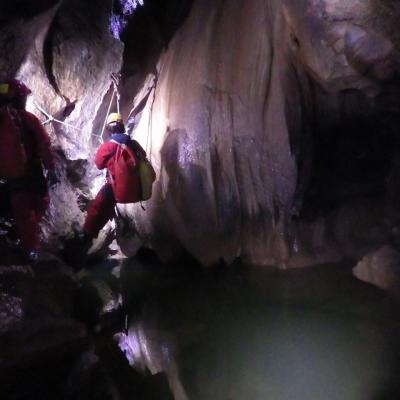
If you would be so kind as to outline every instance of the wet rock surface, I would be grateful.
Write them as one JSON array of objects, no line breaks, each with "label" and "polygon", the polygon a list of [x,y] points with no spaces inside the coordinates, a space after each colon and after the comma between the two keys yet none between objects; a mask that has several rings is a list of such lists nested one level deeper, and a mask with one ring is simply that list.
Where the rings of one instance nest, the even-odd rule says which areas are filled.
[{"label": "wet rock surface", "polygon": [[[86,294],[84,282],[77,277],[71,268],[64,264],[54,256],[43,254],[38,264],[32,267],[23,263],[18,253],[10,253],[7,248],[1,247],[2,259],[0,269],[0,384],[3,399],[50,399],[54,398],[77,399],[128,399],[136,396],[142,399],[171,398],[167,382],[163,372],[153,377],[133,370],[112,338],[112,332],[121,328],[120,318],[113,317],[107,320],[107,316],[117,308],[106,302],[106,296],[99,296],[100,300]],[[104,309],[97,306],[102,299],[106,305]],[[104,294],[104,284],[96,293]],[[100,322],[103,329],[95,329]],[[88,308],[93,314],[87,313]]]},{"label": "wet rock surface", "polygon": [[390,245],[386,245],[362,258],[354,268],[353,271],[354,276],[363,281],[371,284],[390,293],[397,298],[400,299],[400,254],[397,249]]},{"label": "wet rock surface", "polygon": [[9,265],[4,265],[7,252],[2,247],[2,264],[0,268],[1,281],[0,286],[0,304],[1,316],[0,339],[1,347],[0,353],[1,387],[4,398],[14,399],[31,398],[50,398],[58,393],[71,364],[84,348],[87,340],[87,331],[84,325],[73,317],[74,297],[78,287],[77,281],[67,267],[55,259],[40,262],[34,269],[23,263],[16,256]]},{"label": "wet rock surface", "polygon": [[[399,34],[395,20],[399,9],[384,1],[362,3],[354,1],[342,5],[333,1],[266,1],[260,0],[235,3],[194,1],[187,18],[159,59],[157,70],[150,74],[134,104],[148,96],[135,136],[148,151],[158,171],[158,179],[152,200],[148,202],[145,213],[138,205],[120,206],[121,213],[130,219],[143,239],[166,260],[184,249],[208,266],[223,259],[229,263],[237,257],[258,265],[275,265],[283,268],[300,266],[340,258],[350,250],[353,256],[372,249],[371,243],[382,244],[389,231],[382,221],[394,219],[397,207],[387,194],[391,191],[386,182],[394,170],[388,161],[394,159],[398,142],[395,132],[399,110],[393,93],[397,93]],[[357,210],[367,202],[373,212],[359,215]]]}]

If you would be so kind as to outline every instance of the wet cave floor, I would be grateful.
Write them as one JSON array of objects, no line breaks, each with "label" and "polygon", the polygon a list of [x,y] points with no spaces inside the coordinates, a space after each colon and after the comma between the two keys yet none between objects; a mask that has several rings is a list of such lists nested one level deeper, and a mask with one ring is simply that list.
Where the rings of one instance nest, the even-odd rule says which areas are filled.
[{"label": "wet cave floor", "polygon": [[94,285],[104,298],[112,299],[112,293],[120,292],[123,305],[119,311],[122,334],[115,336],[118,329],[110,329],[112,317],[101,335],[110,335],[117,338],[134,368],[155,374],[164,370],[176,399],[211,400],[336,400],[394,400],[400,398],[400,384],[397,379],[400,371],[400,310],[394,301],[382,291],[356,280],[351,273],[353,262],[318,266],[304,270],[280,271],[235,265],[229,268],[204,269],[183,263],[178,266],[162,266],[148,261],[130,260],[122,263],[108,262],[93,267],[82,275],[83,292]]}]

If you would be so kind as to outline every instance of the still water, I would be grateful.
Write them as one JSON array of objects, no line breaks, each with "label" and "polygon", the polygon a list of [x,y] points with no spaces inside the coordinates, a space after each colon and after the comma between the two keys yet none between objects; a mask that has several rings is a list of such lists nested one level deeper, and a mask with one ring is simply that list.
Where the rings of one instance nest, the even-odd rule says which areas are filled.
[{"label": "still water", "polygon": [[165,371],[176,400],[369,400],[400,399],[400,385],[398,381],[400,361],[399,310],[393,301],[382,292],[353,278],[351,274],[351,264],[327,265],[299,271],[283,272],[239,266],[210,270],[183,266],[171,268],[145,265],[137,261],[131,261],[116,268],[124,303],[128,308],[125,333],[115,336],[134,369],[155,373]]}]

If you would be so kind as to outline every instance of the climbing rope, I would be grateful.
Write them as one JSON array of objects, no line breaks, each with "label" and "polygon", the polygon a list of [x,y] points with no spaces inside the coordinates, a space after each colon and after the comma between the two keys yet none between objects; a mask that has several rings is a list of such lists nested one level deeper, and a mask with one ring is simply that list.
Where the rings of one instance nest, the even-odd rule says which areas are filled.
[{"label": "climbing rope", "polygon": [[[154,82],[144,97],[140,101],[138,105],[133,107],[130,111],[128,118],[129,119],[132,115],[135,116],[142,111],[152,91],[153,91],[153,98],[151,104],[146,142],[146,152],[148,152],[149,142],[151,147],[152,140],[148,138],[152,136],[152,115],[155,98],[155,92],[158,80],[158,73],[154,78]],[[120,102],[121,96],[118,88],[121,76],[113,73],[111,76],[111,83],[113,90],[100,135],[92,134],[92,136],[98,138],[101,143],[104,143],[104,134],[108,115],[109,115],[115,99],[116,101],[117,112],[120,113]],[[33,105],[47,118],[43,124],[45,125],[51,122],[57,123],[80,132],[84,130],[73,125],[60,120],[54,117],[49,113],[35,101],[33,101]]]},{"label": "climbing rope", "polygon": [[104,142],[104,133],[106,125],[107,120],[107,116],[109,115],[111,109],[115,96],[115,87],[114,89],[111,98],[104,121],[100,136],[100,141],[103,142]]},{"label": "climbing rope", "polygon": [[[110,102],[101,132],[100,136],[93,133],[92,132],[92,136],[97,137],[102,144],[104,141],[104,133],[106,125],[107,117],[109,114],[115,97],[117,101],[117,112],[120,113],[120,94],[118,88],[119,81],[121,76],[113,74],[111,76],[113,91]],[[43,123],[43,125],[47,125],[49,123],[54,122],[83,133],[83,130],[73,125],[60,120],[56,118],[49,113],[35,101],[33,101],[33,105],[47,118]]]},{"label": "climbing rope", "polygon": [[[80,132],[83,132],[83,130],[77,127],[67,123],[58,119],[57,119],[50,114],[35,101],[33,101],[33,104],[37,109],[39,111],[48,119],[42,123],[45,125],[51,122],[55,122],[57,123],[76,130]],[[67,141],[74,144],[74,146],[78,147],[78,148],[82,149],[82,146],[74,140],[70,138],[67,134],[66,134],[62,130],[60,131]]]},{"label": "climbing rope", "polygon": [[151,158],[152,140],[153,134],[152,136],[153,122],[153,111],[155,100],[157,84],[158,84],[158,73],[156,74],[154,78],[154,82],[152,87],[153,93],[153,97],[151,103],[149,115],[149,119],[147,135],[146,142],[146,153],[148,153],[148,145],[150,141],[150,150],[149,155],[150,153],[149,159],[151,163]]},{"label": "climbing rope", "polygon": [[116,93],[117,105],[117,113],[120,113],[120,93],[118,89],[119,84],[121,76],[120,74],[117,75],[113,73],[112,75],[111,73],[111,78],[114,89],[115,95]]},{"label": "climbing rope", "polygon": [[111,79],[112,83],[113,91],[111,98],[106,114],[102,128],[100,136],[100,140],[103,144],[104,142],[104,134],[108,115],[110,114],[111,108],[114,102],[115,97],[116,98],[117,110],[118,113],[120,113],[120,93],[118,89],[119,82],[120,78],[120,75],[111,74]]},{"label": "climbing rope", "polygon": [[83,130],[77,127],[60,120],[57,119],[51,115],[40,106],[37,102],[33,101],[33,105],[45,116],[46,116],[47,120],[42,123],[45,125],[51,122],[55,122],[63,125],[76,130],[80,132],[83,132]]},{"label": "climbing rope", "polygon": [[[153,108],[155,100],[155,94],[158,81],[158,72],[154,77],[153,83],[146,93],[142,98],[137,105],[133,105],[133,106],[128,115],[128,119],[133,115],[134,117],[141,112],[144,108],[152,92],[153,92],[153,98],[151,102],[149,117],[148,127],[147,132],[145,150],[148,154],[149,143],[149,135],[152,139],[152,116]],[[151,151],[148,156],[151,163]],[[150,142],[152,142],[151,138]],[[151,143],[150,146],[151,148]]]}]

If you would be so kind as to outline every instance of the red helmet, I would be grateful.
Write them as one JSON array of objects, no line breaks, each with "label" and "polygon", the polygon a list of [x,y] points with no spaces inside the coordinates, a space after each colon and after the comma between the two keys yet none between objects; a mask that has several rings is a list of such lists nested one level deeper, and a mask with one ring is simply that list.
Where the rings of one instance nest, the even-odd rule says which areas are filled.
[{"label": "red helmet", "polygon": [[31,94],[31,90],[23,83],[20,81],[16,79],[11,79],[3,83],[0,83],[0,95],[9,99],[12,99],[20,97],[25,97]]}]

